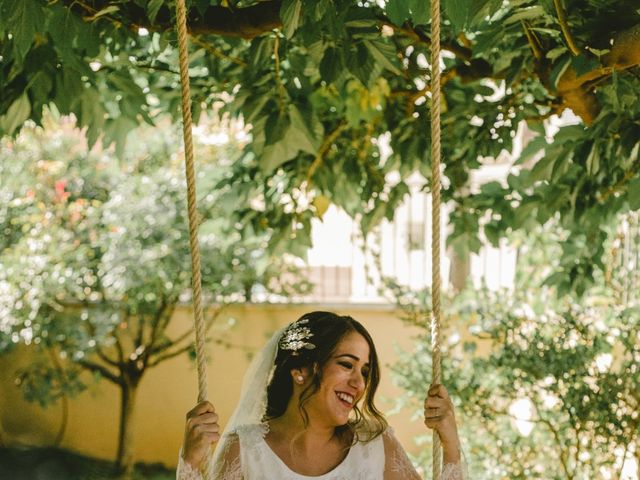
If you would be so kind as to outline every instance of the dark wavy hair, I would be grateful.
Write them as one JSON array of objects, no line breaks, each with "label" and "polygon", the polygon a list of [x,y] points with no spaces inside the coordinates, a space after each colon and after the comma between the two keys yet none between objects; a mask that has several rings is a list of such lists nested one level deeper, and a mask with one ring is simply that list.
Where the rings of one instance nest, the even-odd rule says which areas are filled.
[{"label": "dark wavy hair", "polygon": [[315,311],[302,316],[298,321],[304,319],[309,322],[304,325],[309,328],[313,336],[309,341],[315,345],[314,349],[301,349],[294,353],[289,350],[279,349],[275,360],[275,369],[267,389],[267,406],[264,421],[277,418],[283,415],[293,393],[293,382],[291,370],[307,368],[311,374],[311,383],[299,394],[298,407],[303,418],[304,424],[308,426],[308,416],[305,405],[313,395],[317,393],[321,385],[324,366],[332,356],[343,337],[352,332],[356,332],[363,336],[369,345],[370,353],[369,364],[370,370],[366,381],[362,407],[354,406],[355,418],[350,419],[348,423],[335,429],[338,435],[352,435],[353,443],[360,441],[369,441],[382,434],[387,427],[386,419],[374,404],[374,398],[380,379],[380,370],[378,358],[373,339],[363,325],[351,317],[323,311]]}]

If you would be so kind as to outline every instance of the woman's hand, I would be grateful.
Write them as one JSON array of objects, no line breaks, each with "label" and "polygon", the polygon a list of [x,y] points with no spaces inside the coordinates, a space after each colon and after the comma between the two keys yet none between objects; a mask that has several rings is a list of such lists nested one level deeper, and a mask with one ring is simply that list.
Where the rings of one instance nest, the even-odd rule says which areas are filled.
[{"label": "woman's hand", "polygon": [[444,460],[445,463],[458,463],[460,459],[460,447],[453,405],[450,399],[447,391],[443,385],[432,385],[429,389],[424,404],[425,425],[429,428],[436,430],[442,443]]},{"label": "woman's hand", "polygon": [[219,440],[220,436],[219,431],[218,416],[215,412],[214,406],[209,401],[204,401],[195,406],[192,410],[187,413],[183,446],[183,459],[195,468],[199,468],[206,455],[211,444]]}]

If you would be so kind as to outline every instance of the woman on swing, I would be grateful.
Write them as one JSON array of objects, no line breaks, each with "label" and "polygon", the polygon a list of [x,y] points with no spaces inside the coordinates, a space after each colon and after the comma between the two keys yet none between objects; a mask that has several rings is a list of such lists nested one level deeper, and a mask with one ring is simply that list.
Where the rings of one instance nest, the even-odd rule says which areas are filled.
[{"label": "woman on swing", "polygon": [[[218,417],[210,402],[202,402],[187,414],[185,434],[177,475],[178,480],[199,480],[203,478],[221,480],[419,480],[419,476],[383,416],[374,405],[374,397],[380,378],[379,364],[373,340],[365,328],[353,318],[326,312],[312,312],[276,333],[254,359],[245,377],[240,401],[223,434],[219,430]],[[444,386],[436,385],[429,388],[424,409],[426,426],[437,431],[443,447],[443,465],[442,480],[461,480],[465,477],[453,407]],[[214,454],[208,455],[211,443],[218,441]]]}]

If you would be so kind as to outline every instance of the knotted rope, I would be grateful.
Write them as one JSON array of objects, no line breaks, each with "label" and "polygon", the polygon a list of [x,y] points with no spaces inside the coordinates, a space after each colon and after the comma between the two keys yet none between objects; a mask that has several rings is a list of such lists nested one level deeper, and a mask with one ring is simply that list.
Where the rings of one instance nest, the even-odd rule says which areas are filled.
[{"label": "knotted rope", "polygon": [[185,169],[187,184],[187,195],[190,243],[192,266],[192,287],[193,295],[196,354],[198,377],[198,403],[207,399],[207,381],[205,347],[205,327],[202,304],[201,281],[201,265],[198,238],[198,224],[196,202],[196,193],[192,130],[192,120],[188,63],[189,65],[185,0],[177,0],[176,5],[177,16],[176,21],[179,51],[180,74],[182,90],[182,105],[183,133],[185,152]]},{"label": "knotted rope", "polygon": [[[440,263],[440,197],[441,183],[440,178],[441,150],[440,135],[441,137],[440,114],[441,93],[440,88],[440,0],[431,0],[431,99],[431,143],[432,181],[431,187],[432,207],[432,312],[430,325],[431,329],[432,364],[432,383],[441,384],[441,360],[440,337],[441,314],[440,295],[441,280]],[[434,430],[433,437],[433,480],[440,480],[442,468],[442,450],[438,434]]]}]

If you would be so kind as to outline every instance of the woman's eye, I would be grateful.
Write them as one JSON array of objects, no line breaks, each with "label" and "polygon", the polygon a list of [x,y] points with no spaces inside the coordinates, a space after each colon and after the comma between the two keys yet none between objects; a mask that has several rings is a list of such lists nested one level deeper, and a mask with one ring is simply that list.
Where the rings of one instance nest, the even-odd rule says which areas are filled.
[{"label": "woman's eye", "polygon": [[368,370],[364,370],[363,369],[362,374],[364,378],[368,378],[370,374],[370,371]]},{"label": "woman's eye", "polygon": [[353,367],[351,363],[347,362],[340,362],[340,365],[348,369],[352,369]]}]

